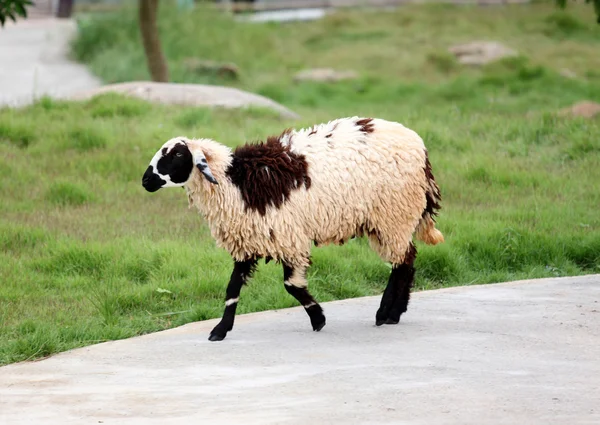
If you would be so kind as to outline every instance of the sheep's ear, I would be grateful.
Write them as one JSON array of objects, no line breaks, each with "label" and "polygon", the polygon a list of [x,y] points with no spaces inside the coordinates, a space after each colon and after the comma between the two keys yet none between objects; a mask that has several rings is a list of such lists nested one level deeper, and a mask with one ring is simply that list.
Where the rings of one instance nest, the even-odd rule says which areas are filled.
[{"label": "sheep's ear", "polygon": [[210,183],[218,184],[210,169],[206,158],[203,152],[199,151],[194,153],[194,164]]}]

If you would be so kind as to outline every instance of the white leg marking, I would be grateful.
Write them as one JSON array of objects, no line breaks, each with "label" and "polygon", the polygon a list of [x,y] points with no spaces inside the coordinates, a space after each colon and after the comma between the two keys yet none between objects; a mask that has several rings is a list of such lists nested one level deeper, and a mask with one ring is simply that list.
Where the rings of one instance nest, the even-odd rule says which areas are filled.
[{"label": "white leg marking", "polygon": [[238,302],[239,301],[239,297],[235,298],[234,298],[226,300],[225,305],[228,306],[229,306]]},{"label": "white leg marking", "polygon": [[306,305],[304,305],[304,308],[307,309],[317,304],[315,303],[317,302],[312,302]]},{"label": "white leg marking", "polygon": [[300,288],[306,288],[307,286],[307,282],[304,276],[304,271],[303,269],[299,270],[298,268],[295,268],[292,273],[292,274],[288,280],[283,283],[288,286],[292,286]]}]

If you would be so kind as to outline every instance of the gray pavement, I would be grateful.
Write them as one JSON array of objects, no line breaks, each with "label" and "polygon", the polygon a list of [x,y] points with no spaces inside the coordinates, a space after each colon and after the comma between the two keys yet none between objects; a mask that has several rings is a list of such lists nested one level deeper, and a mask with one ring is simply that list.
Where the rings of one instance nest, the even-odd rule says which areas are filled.
[{"label": "gray pavement", "polygon": [[323,304],[329,323],[320,333],[311,332],[308,318],[301,308],[242,315],[223,343],[206,341],[215,320],[200,322],[145,336],[78,349],[37,362],[16,364],[0,368],[0,424],[28,424],[279,424],[459,424],[596,425],[600,423],[600,274],[585,277],[547,279],[414,293],[409,312],[397,326],[374,327],[374,316],[380,298],[370,297]]},{"label": "gray pavement", "polygon": [[60,98],[65,97],[77,91],[97,87],[101,82],[89,72],[86,67],[68,59],[68,45],[70,38],[76,33],[76,23],[70,20],[47,18],[39,19],[23,20],[16,23],[8,22],[4,28],[0,28],[0,106],[23,106],[44,95]]}]

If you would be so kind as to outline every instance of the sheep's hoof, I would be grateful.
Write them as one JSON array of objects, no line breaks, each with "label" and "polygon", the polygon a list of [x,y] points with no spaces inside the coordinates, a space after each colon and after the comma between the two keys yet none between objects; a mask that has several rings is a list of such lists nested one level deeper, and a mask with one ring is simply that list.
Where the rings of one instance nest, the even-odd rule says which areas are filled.
[{"label": "sheep's hoof", "polygon": [[222,334],[211,333],[208,339],[210,341],[222,341],[226,336],[226,334],[220,335]]},{"label": "sheep's hoof", "polygon": [[381,306],[377,311],[375,319],[376,319],[376,326],[380,326],[387,323],[390,317],[390,314],[389,307],[385,306]]},{"label": "sheep's hoof", "polygon": [[390,325],[394,325],[399,323],[399,319],[387,318],[379,318],[381,319],[376,319],[376,326],[380,326],[386,324]]},{"label": "sheep's hoof", "polygon": [[326,324],[326,319],[323,313],[321,306],[317,304],[315,304],[305,309],[310,319],[313,330],[317,332],[321,330]]},{"label": "sheep's hoof", "polygon": [[380,326],[387,323],[389,319],[389,311],[387,311],[387,309],[380,308],[377,312],[376,317],[376,326]]},{"label": "sheep's hoof", "polygon": [[376,326],[380,326],[386,324],[390,325],[394,325],[399,323],[399,319],[384,318],[382,319],[376,319]]},{"label": "sheep's hoof", "polygon": [[315,332],[319,332],[326,324],[326,322],[325,318],[322,319],[325,319],[321,322],[317,324],[313,324],[313,329]]}]

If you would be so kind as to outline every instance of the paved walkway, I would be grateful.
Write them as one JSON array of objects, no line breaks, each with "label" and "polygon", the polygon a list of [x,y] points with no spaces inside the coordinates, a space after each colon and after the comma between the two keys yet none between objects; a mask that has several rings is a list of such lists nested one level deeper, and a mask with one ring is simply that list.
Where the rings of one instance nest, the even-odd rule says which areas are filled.
[{"label": "paved walkway", "polygon": [[38,19],[22,20],[17,23],[8,22],[4,28],[0,28],[0,107],[4,105],[15,106],[31,103],[34,98],[44,95],[59,97],[81,90],[100,86],[100,81],[83,66],[67,59],[69,38],[76,32],[76,25],[73,21],[49,18]]},{"label": "paved walkway", "polygon": [[299,308],[238,316],[235,328],[223,342],[213,343],[206,340],[215,320],[190,324],[179,328],[127,340],[111,342],[68,352],[39,362],[16,364],[0,368],[0,421],[1,425],[26,424],[233,424],[254,425],[285,424],[340,424],[573,425],[600,424],[600,275],[575,278],[549,279],[415,293],[410,310],[398,326],[374,327],[374,316],[379,298],[371,297],[324,304],[328,324],[321,333],[312,332],[306,314]]}]

